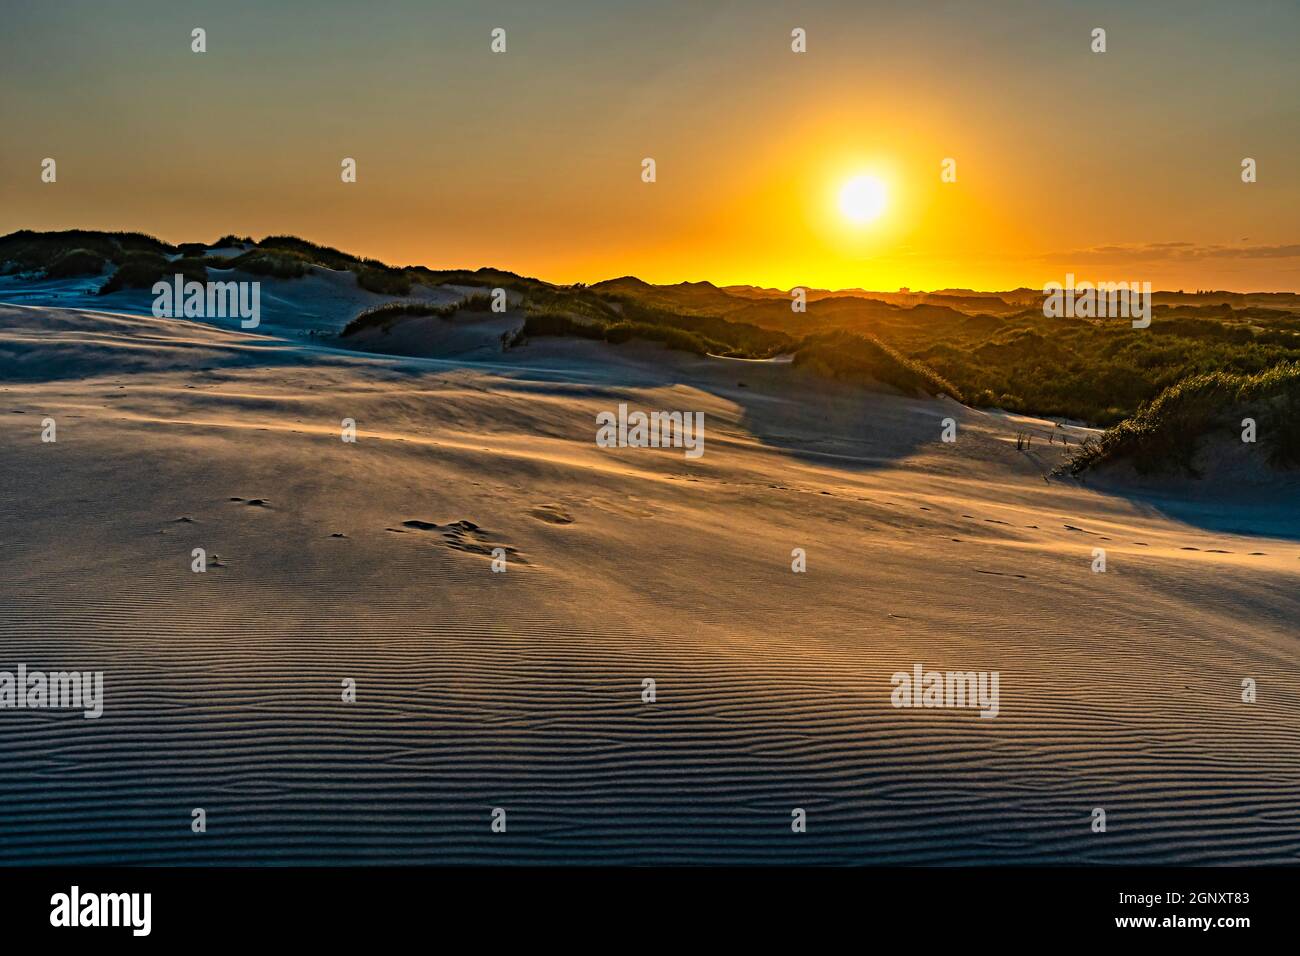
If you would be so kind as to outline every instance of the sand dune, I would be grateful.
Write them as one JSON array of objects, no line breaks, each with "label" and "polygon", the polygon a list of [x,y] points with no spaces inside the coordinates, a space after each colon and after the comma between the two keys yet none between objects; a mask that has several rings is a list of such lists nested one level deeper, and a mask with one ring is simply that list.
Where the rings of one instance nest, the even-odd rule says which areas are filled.
[{"label": "sand dune", "polygon": [[[1224,488],[1129,491],[1047,478],[1064,453],[1053,424],[826,382],[779,362],[745,363],[553,338],[473,362],[360,354],[278,335],[47,305],[0,305],[0,665],[105,671],[105,715],[0,709],[0,861],[148,862],[1236,863],[1300,861],[1300,681],[1295,630],[1300,547],[1295,508]],[[617,406],[704,412],[706,454],[692,462],[677,448],[597,448],[594,416]],[[1000,713],[985,720],[974,710],[894,708],[890,675],[919,663],[930,669],[1001,673]],[[219,556],[202,575],[191,570],[192,548]],[[507,833],[489,832],[492,807],[508,810]],[[190,833],[193,807],[206,808],[208,833]],[[793,807],[808,811],[807,833],[790,832]],[[958,420],[958,441],[939,441],[943,418]],[[1108,832],[1091,832],[1093,808],[1106,808]],[[40,441],[43,418],[56,419],[58,442]],[[791,572],[792,549],[806,549],[807,573]],[[1242,679],[1258,681],[1258,701],[1242,703]],[[356,420],[357,443],[340,441],[342,419]],[[1092,572],[1093,548],[1106,549],[1107,572]],[[356,680],[356,703],[341,701],[343,679]],[[494,548],[507,554],[507,573],[491,571]],[[657,701],[642,703],[643,679],[656,681]],[[1038,436],[1027,452],[1014,439],[1026,429]]]}]

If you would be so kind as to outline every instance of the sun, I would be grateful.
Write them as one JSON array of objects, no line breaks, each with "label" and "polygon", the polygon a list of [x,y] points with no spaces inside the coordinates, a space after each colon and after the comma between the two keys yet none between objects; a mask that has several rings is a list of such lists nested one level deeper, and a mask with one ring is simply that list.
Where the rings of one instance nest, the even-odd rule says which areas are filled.
[{"label": "sun", "polygon": [[871,175],[859,175],[847,181],[841,189],[839,195],[839,207],[843,216],[854,223],[865,224],[877,219],[883,212],[887,204],[887,191],[882,181]]}]

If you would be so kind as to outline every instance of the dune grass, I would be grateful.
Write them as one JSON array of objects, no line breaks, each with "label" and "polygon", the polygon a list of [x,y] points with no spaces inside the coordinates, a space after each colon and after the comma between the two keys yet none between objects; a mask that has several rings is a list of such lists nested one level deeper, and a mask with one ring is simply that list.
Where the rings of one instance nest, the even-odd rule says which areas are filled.
[{"label": "dune grass", "polygon": [[462,303],[436,303],[420,300],[383,303],[364,310],[348,323],[340,333],[341,337],[346,338],[368,329],[378,329],[385,334],[389,332],[395,324],[410,318],[427,317],[449,318],[462,308]]},{"label": "dune grass", "polygon": [[1133,330],[1126,322],[1049,320],[1034,312],[1006,318],[994,334],[880,330],[880,337],[956,384],[973,404],[1038,415],[1057,416],[1104,426],[1121,423],[1183,379],[1218,371],[1250,376],[1279,364],[1300,359],[1300,336],[1283,329],[1263,329],[1249,318],[1197,319],[1157,314],[1149,329]]},{"label": "dune grass", "polygon": [[755,326],[707,316],[686,315],[632,301],[624,296],[604,297],[580,287],[541,294],[529,294],[522,305],[528,317],[517,341],[522,344],[529,336],[575,336],[617,344],[637,339],[660,342],[669,348],[699,355],[713,354],[730,357],[765,358],[794,348],[796,343],[790,336]]},{"label": "dune grass", "polygon": [[809,336],[794,356],[794,364],[833,379],[864,384],[879,382],[909,393],[920,392],[931,395],[946,395],[961,402],[962,392],[952,383],[927,366],[904,355],[871,335],[838,332]]},{"label": "dune grass", "polygon": [[1139,474],[1156,474],[1177,471],[1198,477],[1193,461],[1204,440],[1216,436],[1240,441],[1245,417],[1256,420],[1257,438],[1272,465],[1281,468],[1300,467],[1300,363],[1288,363],[1251,375],[1218,371],[1192,376],[1170,387],[1136,413],[1103,433],[1100,439],[1088,441],[1063,470],[1076,475],[1103,464],[1129,460]]},{"label": "dune grass", "polygon": [[368,291],[380,294],[400,296],[406,296],[410,294],[413,283],[411,277],[403,270],[377,265],[364,264],[352,267],[358,286]]},{"label": "dune grass", "polygon": [[606,321],[601,319],[583,320],[561,311],[543,310],[534,307],[534,311],[529,311],[520,334],[513,344],[523,344],[529,337],[558,336],[577,337],[617,344],[625,343],[637,339],[662,343],[670,349],[689,352],[696,355],[719,354],[730,354],[737,351],[727,344],[706,338],[694,332],[671,325],[628,320]]},{"label": "dune grass", "polygon": [[255,244],[258,249],[290,254],[308,263],[339,271],[361,266],[363,262],[361,258],[330,247],[321,245],[292,236],[284,235],[268,236],[257,242],[247,239],[238,241]]},{"label": "dune grass", "polygon": [[125,289],[150,288],[160,280],[169,280],[177,274],[183,275],[185,281],[207,282],[206,262],[201,259],[186,259],[168,260],[165,256],[150,252],[135,252],[128,254],[116,271],[98,291],[101,296]]},{"label": "dune grass", "polygon": [[102,273],[109,263],[107,258],[99,253],[83,248],[76,248],[63,253],[53,260],[44,270],[45,278],[55,279],[96,276]]},{"label": "dune grass", "polygon": [[47,270],[63,257],[75,252],[92,253],[105,261],[120,265],[132,253],[150,253],[161,256],[176,253],[174,246],[142,233],[77,230],[42,232],[20,230],[0,238],[0,272],[40,272],[48,274]]},{"label": "dune grass", "polygon": [[[1207,293],[1205,304],[1155,305],[1150,327],[1135,330],[1127,319],[1061,319],[1044,317],[1041,306],[1008,308],[1018,296],[993,297],[992,313],[968,312],[931,304],[904,306],[864,296],[835,296],[809,302],[806,313],[793,313],[786,297],[751,299],[722,313],[728,320],[801,335],[838,331],[865,332],[904,355],[927,366],[955,386],[971,404],[1030,414],[1067,418],[1101,426],[1113,425],[1135,414],[1138,408],[1187,376],[1217,371],[1253,374],[1283,362],[1300,360],[1300,310],[1287,307],[1234,306]],[[719,291],[715,289],[702,300],[714,303]],[[969,308],[978,308],[980,299],[970,299]]]},{"label": "dune grass", "polygon": [[208,258],[208,263],[215,268],[233,268],[256,275],[286,279],[300,278],[310,273],[312,268],[309,260],[298,254],[287,250],[274,250],[254,249],[232,258],[224,260],[213,257]]}]

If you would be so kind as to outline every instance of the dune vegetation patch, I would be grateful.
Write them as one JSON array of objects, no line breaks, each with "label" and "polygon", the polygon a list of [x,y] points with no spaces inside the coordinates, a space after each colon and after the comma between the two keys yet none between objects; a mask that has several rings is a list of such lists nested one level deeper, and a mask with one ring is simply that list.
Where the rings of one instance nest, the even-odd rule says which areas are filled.
[{"label": "dune vegetation patch", "polygon": [[437,303],[421,300],[382,303],[364,310],[348,323],[341,332],[341,337],[348,338],[366,330],[376,329],[385,334],[391,331],[395,325],[413,318],[429,317],[448,318],[454,315],[463,307],[461,303]]},{"label": "dune vegetation patch", "polygon": [[[91,255],[99,258],[101,264],[121,265],[131,254],[148,253],[163,257],[174,254],[176,247],[143,233],[76,230],[41,232],[21,230],[0,237],[0,274],[39,272],[47,277],[60,278],[94,273],[69,271],[89,266]],[[54,275],[49,274],[52,268],[57,270]]]},{"label": "dune vegetation patch", "polygon": [[1285,311],[1260,318],[1236,314],[1230,309],[1219,319],[1180,316],[1158,306],[1150,328],[1134,331],[1126,322],[1046,319],[1038,312],[1004,317],[994,333],[882,328],[879,337],[954,383],[972,404],[1028,414],[1063,417],[1105,427],[1125,420],[1183,379],[1215,371],[1249,376],[1281,363],[1300,360],[1300,335],[1289,328]]},{"label": "dune vegetation patch", "polygon": [[957,387],[923,363],[911,359],[870,335],[839,332],[808,337],[794,356],[794,364],[828,378],[861,384],[882,383],[908,393],[921,392],[930,395],[946,395],[961,402],[963,396]]},{"label": "dune vegetation patch", "polygon": [[256,275],[274,278],[291,279],[300,278],[309,274],[312,270],[310,261],[298,254],[290,251],[254,249],[224,261],[212,257],[205,261],[210,265],[217,268],[232,268]]},{"label": "dune vegetation patch", "polygon": [[672,326],[622,321],[582,321],[560,312],[539,312],[528,314],[520,334],[511,345],[523,345],[529,337],[558,336],[578,337],[617,344],[637,339],[661,342],[669,348],[700,355],[730,351],[726,346]]},{"label": "dune vegetation patch", "polygon": [[1139,474],[1181,473],[1199,477],[1193,461],[1205,441],[1215,436],[1242,443],[1245,418],[1254,420],[1257,439],[1271,465],[1279,469],[1300,467],[1300,363],[1288,363],[1249,375],[1219,371],[1191,376],[1168,388],[1131,417],[1106,430],[1100,438],[1086,441],[1077,455],[1062,470],[1076,475],[1106,464],[1127,460]]},{"label": "dune vegetation patch", "polygon": [[405,270],[397,269],[367,262],[353,267],[357,284],[360,288],[379,294],[399,296],[406,296],[410,294],[412,286],[412,280]]},{"label": "dune vegetation patch", "polygon": [[523,344],[531,336],[569,336],[621,344],[635,339],[663,343],[667,348],[702,355],[717,355],[729,357],[764,358],[792,349],[795,342],[786,335],[724,320],[676,315],[660,310],[644,308],[628,308],[604,310],[596,308],[564,308],[561,302],[549,301],[539,305],[533,298],[525,301],[526,320],[513,345]]},{"label": "dune vegetation patch", "polygon": [[44,274],[47,279],[75,278],[100,275],[109,265],[109,259],[97,252],[79,247],[62,253],[45,268]]},{"label": "dune vegetation patch", "polygon": [[148,252],[136,252],[129,254],[109,279],[98,291],[101,296],[125,289],[152,288],[155,283],[181,274],[185,281],[207,282],[206,262],[201,259],[183,259],[170,260],[164,256]]}]

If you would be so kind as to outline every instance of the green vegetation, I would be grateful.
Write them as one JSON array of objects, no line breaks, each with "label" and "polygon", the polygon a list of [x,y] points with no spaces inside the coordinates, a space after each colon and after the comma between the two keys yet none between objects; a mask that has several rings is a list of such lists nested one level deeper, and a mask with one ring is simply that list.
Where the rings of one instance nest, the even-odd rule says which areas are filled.
[{"label": "green vegetation", "polygon": [[293,279],[303,277],[312,271],[309,261],[300,255],[290,251],[254,249],[225,261],[211,256],[206,260],[211,267],[218,268],[234,268],[251,274],[277,278]]},{"label": "green vegetation", "polygon": [[0,238],[0,274],[36,272],[48,275],[48,270],[65,257],[75,253],[91,253],[104,261],[120,265],[131,253],[152,253],[160,256],[175,253],[175,247],[142,233],[72,230],[45,232],[21,230]]},{"label": "green vegetation", "polygon": [[422,267],[407,267],[414,280],[429,286],[448,285],[493,288],[499,287],[522,294],[540,295],[549,292],[567,293],[567,289],[549,284],[537,279],[525,277],[498,269],[482,268],[475,270],[433,270]]},{"label": "green vegetation", "polygon": [[709,354],[731,357],[764,358],[794,349],[798,343],[787,334],[710,316],[679,314],[657,306],[642,303],[622,295],[604,296],[582,287],[528,295],[523,307],[527,315],[520,342],[531,336],[568,335],[600,340],[616,344],[636,339],[661,342],[671,348],[702,355]]},{"label": "green vegetation", "polygon": [[436,316],[442,318],[447,318],[455,314],[461,307],[459,303],[443,304],[421,301],[409,301],[407,302],[391,302],[377,305],[363,311],[347,324],[341,332],[341,337],[346,338],[368,329],[377,328],[386,334],[399,322],[411,318]]},{"label": "green vegetation", "polygon": [[1196,476],[1193,460],[1203,440],[1216,435],[1239,441],[1244,417],[1256,419],[1259,443],[1267,450],[1270,462],[1277,467],[1300,467],[1300,364],[1288,363],[1251,375],[1222,372],[1198,374],[1169,387],[1132,417],[1107,430],[1098,441],[1089,440],[1065,470],[1076,475],[1099,464],[1128,460],[1141,475],[1177,470]]},{"label": "green vegetation", "polygon": [[538,312],[528,314],[520,336],[514,344],[519,344],[534,336],[572,336],[619,344],[636,338],[661,342],[670,348],[690,352],[698,355],[719,354],[727,350],[726,346],[673,326],[624,321],[610,322],[593,321],[583,322],[558,312]]},{"label": "green vegetation", "polygon": [[353,267],[359,287],[378,294],[401,296],[410,295],[412,280],[409,274],[403,270],[367,264]]},{"label": "green vegetation", "polygon": [[134,252],[127,255],[116,271],[99,290],[99,294],[103,295],[129,288],[150,288],[160,280],[169,279],[180,273],[186,281],[206,282],[207,277],[205,262],[199,259],[179,259],[170,261],[164,256],[150,252]]},{"label": "green vegetation", "polygon": [[987,334],[954,335],[940,343],[919,341],[916,335],[882,332],[880,336],[956,383],[975,405],[996,406],[1012,411],[1069,418],[1099,425],[1112,425],[1136,413],[1138,409],[1186,377],[1217,371],[1251,375],[1283,362],[1300,359],[1300,333],[1259,328],[1249,319],[1226,314],[1218,320],[1192,319],[1158,308],[1148,329],[1133,329],[1127,320],[1048,320],[1039,313],[1019,313],[1001,320],[999,328]]},{"label": "green vegetation", "polygon": [[319,245],[296,237],[295,236],[269,236],[258,242],[246,238],[237,241],[249,245],[254,245],[259,249],[291,254],[306,262],[334,270],[345,270],[360,266],[363,262],[359,257],[325,246]]},{"label": "green vegetation", "polygon": [[108,259],[98,253],[86,249],[78,248],[62,253],[45,268],[45,278],[58,279],[100,275],[108,264]]},{"label": "green vegetation", "polygon": [[1188,376],[1220,370],[1250,375],[1283,362],[1300,360],[1300,312],[1225,303],[1156,305],[1149,328],[1135,330],[1127,319],[1048,319],[1039,308],[997,309],[1001,314],[986,312],[965,313],[942,305],[903,306],[859,296],[827,298],[809,302],[806,313],[792,314],[788,297],[752,299],[726,314],[726,319],[804,334],[845,331],[869,334],[952,383],[971,404],[1030,414],[1061,417],[1104,426],[1123,421],[1170,386]]},{"label": "green vegetation", "polygon": [[863,384],[879,382],[909,393],[922,392],[931,395],[945,394],[957,400],[962,401],[961,392],[950,382],[923,364],[909,358],[872,336],[837,332],[807,337],[794,358],[794,364],[829,378]]}]

